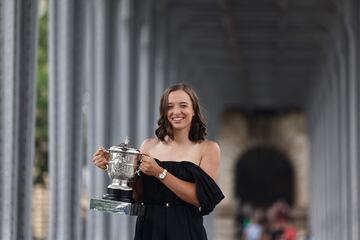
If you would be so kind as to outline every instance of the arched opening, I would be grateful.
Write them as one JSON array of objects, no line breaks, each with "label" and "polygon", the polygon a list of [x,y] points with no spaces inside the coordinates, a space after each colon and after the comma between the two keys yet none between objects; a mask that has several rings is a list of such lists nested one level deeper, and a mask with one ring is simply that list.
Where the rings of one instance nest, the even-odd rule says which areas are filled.
[{"label": "arched opening", "polygon": [[240,200],[242,204],[248,203],[256,207],[268,207],[276,201],[280,199],[286,201],[291,207],[294,198],[293,193],[293,184],[294,180],[293,173],[293,169],[288,158],[281,152],[275,149],[267,147],[257,147],[247,152],[241,156],[237,163],[236,170],[236,181],[235,188],[236,197]]}]

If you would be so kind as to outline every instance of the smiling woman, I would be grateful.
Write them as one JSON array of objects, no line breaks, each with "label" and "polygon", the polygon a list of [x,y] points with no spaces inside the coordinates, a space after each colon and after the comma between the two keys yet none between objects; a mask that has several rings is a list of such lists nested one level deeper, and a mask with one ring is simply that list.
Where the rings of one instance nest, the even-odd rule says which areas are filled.
[{"label": "smiling woman", "polygon": [[168,120],[173,127],[173,130],[180,130],[183,128],[188,127],[190,131],[191,122],[194,115],[194,113],[191,100],[188,94],[182,90],[176,90],[178,91],[171,92],[169,95],[168,107],[167,116]]},{"label": "smiling woman", "polygon": [[192,111],[191,116],[191,124],[187,124],[190,126],[189,137],[190,141],[195,141],[204,140],[207,134],[206,129],[205,118],[200,110],[200,106],[198,98],[194,90],[188,86],[183,84],[179,84],[169,88],[165,91],[161,99],[160,106],[160,118],[158,122],[159,127],[156,131],[156,135],[160,140],[164,141],[165,137],[169,137],[173,139],[173,127],[175,126],[171,125],[171,117],[176,117],[182,116],[181,113],[185,115],[188,111]]},{"label": "smiling woman", "polygon": [[[217,143],[206,139],[206,127],[197,96],[192,88],[183,84],[177,84],[165,90],[160,103],[160,117],[158,121],[158,127],[155,132],[156,137],[146,139],[140,147],[140,151],[145,154],[139,168],[143,174],[134,185],[136,200],[143,203],[146,207],[145,215],[138,217],[136,225],[135,240],[196,239],[203,240],[208,239],[203,225],[203,215],[208,215],[224,197],[216,182],[218,176],[220,160],[220,149]],[[109,161],[100,149],[94,155],[93,161],[100,169]]]}]

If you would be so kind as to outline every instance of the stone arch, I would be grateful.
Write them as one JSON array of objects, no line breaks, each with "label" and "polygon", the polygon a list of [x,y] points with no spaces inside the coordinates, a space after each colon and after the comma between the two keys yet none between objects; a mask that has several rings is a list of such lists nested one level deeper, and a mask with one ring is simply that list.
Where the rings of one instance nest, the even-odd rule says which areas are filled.
[{"label": "stone arch", "polygon": [[294,205],[294,171],[290,160],[285,154],[275,148],[264,146],[258,146],[248,150],[238,158],[235,171],[235,196],[243,203],[251,203],[251,205],[259,207],[267,207],[279,199],[285,200],[290,205]]},{"label": "stone arch", "polygon": [[216,209],[218,218],[216,220],[216,239],[236,239],[239,233],[239,214],[244,206],[240,206],[236,196],[236,170],[238,162],[248,153],[256,149],[265,147],[277,151],[285,157],[291,166],[293,186],[292,191],[292,209],[293,215],[300,229],[304,229],[307,223],[308,199],[309,201],[308,188],[308,173],[309,169],[308,140],[305,117],[304,113],[300,111],[285,112],[281,114],[269,115],[264,116],[260,115],[250,118],[248,114],[238,111],[228,111],[223,113],[219,144],[221,148],[221,170],[218,182],[225,196],[225,198]]}]

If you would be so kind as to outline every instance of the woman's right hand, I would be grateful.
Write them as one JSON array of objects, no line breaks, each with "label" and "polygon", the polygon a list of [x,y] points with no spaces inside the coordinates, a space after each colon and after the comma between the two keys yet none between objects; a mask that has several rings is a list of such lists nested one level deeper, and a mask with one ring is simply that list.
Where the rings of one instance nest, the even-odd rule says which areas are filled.
[{"label": "woman's right hand", "polygon": [[97,151],[93,154],[92,161],[96,166],[104,170],[108,169],[107,168],[109,156],[109,152],[105,148],[101,146]]}]

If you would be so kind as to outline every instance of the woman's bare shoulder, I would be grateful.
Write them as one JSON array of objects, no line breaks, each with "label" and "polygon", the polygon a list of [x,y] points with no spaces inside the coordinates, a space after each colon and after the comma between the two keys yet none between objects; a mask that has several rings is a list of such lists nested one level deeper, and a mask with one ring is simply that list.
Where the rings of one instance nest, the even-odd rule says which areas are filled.
[{"label": "woman's bare shoulder", "polygon": [[202,148],[202,155],[201,159],[200,166],[204,171],[216,181],[218,179],[219,173],[220,156],[221,154],[219,145],[214,141],[208,140],[204,140],[202,143],[203,147]]},{"label": "woman's bare shoulder", "polygon": [[151,138],[148,138],[144,140],[140,147],[140,151],[143,152],[147,152],[157,144],[159,143],[159,139],[155,137]]},{"label": "woman's bare shoulder", "polygon": [[206,139],[201,143],[201,144],[204,151],[207,152],[220,152],[220,148],[218,143],[214,141]]}]

